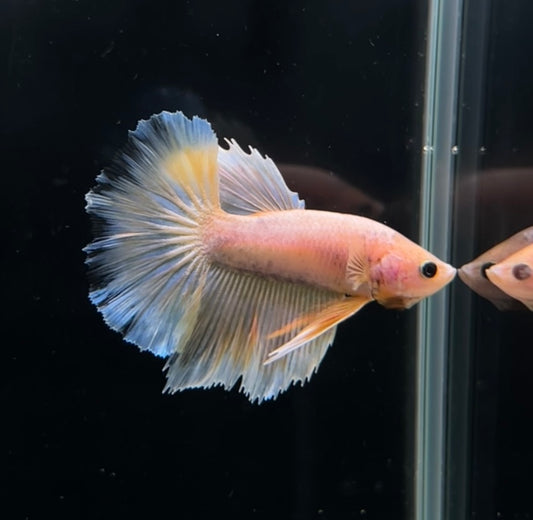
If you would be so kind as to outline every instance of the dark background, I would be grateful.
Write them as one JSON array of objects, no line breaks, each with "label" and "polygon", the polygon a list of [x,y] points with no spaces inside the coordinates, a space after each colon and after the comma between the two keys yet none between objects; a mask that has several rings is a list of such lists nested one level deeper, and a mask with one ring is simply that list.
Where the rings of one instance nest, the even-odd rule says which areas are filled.
[{"label": "dark background", "polygon": [[[5,324],[1,366],[0,517],[11,519],[139,518],[402,519],[412,505],[411,425],[414,310],[403,313],[370,306],[340,328],[336,341],[317,374],[304,388],[293,388],[274,402],[254,407],[237,391],[190,391],[172,396],[162,395],[163,361],[136,349],[107,328],[89,301],[82,247],[92,239],[83,201],[97,174],[139,119],[164,109],[197,113],[213,121],[221,136],[237,137],[241,145],[253,144],[276,160],[329,168],[387,205],[416,206],[423,97],[425,11],[414,1],[343,2],[165,1],[11,0],[0,4],[0,141],[3,169],[2,206],[5,212],[2,282]],[[382,219],[415,240],[416,217],[399,218],[392,213]]]}]

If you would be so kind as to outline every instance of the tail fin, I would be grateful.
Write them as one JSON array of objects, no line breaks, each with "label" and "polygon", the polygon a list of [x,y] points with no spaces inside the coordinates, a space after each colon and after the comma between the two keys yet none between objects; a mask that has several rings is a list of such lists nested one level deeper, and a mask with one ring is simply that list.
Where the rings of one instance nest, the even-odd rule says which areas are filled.
[{"label": "tail fin", "polygon": [[164,112],[139,123],[135,131],[130,132],[127,146],[97,178],[97,186],[86,195],[87,211],[93,218],[97,238],[85,248],[91,283],[90,298],[103,315],[107,324],[124,335],[125,339],[160,356],[168,356],[175,350],[176,344],[185,340],[192,330],[206,272],[206,265],[200,253],[199,223],[206,214],[220,207],[218,190],[217,161],[218,145],[216,137],[208,122],[196,117],[190,120],[181,113]]}]

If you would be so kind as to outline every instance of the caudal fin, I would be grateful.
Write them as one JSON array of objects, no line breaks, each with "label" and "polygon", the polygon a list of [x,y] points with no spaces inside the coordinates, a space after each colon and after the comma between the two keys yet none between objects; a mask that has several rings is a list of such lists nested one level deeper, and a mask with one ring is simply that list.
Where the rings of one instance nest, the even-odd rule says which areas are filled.
[{"label": "caudal fin", "polygon": [[208,122],[196,117],[190,120],[181,113],[164,112],[139,123],[135,131],[130,132],[127,145],[110,166],[97,177],[97,185],[86,196],[88,213],[93,217],[96,239],[85,248],[91,283],[90,298],[103,315],[107,324],[124,335],[125,339],[160,356],[167,356],[192,332],[206,271],[205,261],[200,253],[199,225],[203,215],[219,208],[217,165],[218,142]]}]

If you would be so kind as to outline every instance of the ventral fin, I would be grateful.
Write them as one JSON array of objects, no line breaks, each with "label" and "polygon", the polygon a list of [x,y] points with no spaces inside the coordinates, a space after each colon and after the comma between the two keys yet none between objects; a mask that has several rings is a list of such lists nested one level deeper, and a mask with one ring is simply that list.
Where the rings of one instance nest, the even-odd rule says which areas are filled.
[{"label": "ventral fin", "polygon": [[[273,333],[269,337],[276,337],[280,334],[284,334],[288,332],[289,327],[301,329],[292,339],[268,354],[264,364],[267,365],[280,359],[311,341],[348,318],[357,312],[365,305],[372,300],[362,296],[356,296],[354,297],[344,297],[339,301],[334,301],[318,312],[311,313],[307,316],[299,319],[280,330]],[[301,327],[303,323],[308,323],[302,328]]]},{"label": "ventral fin", "polygon": [[220,148],[218,158],[220,182],[220,201],[222,209],[232,214],[248,214],[263,211],[274,211],[304,208],[304,201],[299,199],[298,195],[289,189],[277,167],[270,158],[262,156],[256,149],[250,148],[250,153],[244,152],[234,140],[225,140],[230,147],[226,149]]}]

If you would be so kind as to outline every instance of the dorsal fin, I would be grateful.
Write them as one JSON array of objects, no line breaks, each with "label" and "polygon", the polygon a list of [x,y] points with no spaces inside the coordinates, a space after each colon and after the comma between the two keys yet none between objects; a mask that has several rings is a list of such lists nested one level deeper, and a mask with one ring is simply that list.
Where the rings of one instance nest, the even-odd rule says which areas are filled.
[{"label": "dorsal fin", "polygon": [[232,214],[248,214],[263,211],[274,211],[304,208],[304,201],[299,199],[298,194],[289,190],[279,170],[271,159],[263,156],[255,149],[250,147],[250,153],[246,153],[234,140],[226,140],[229,146],[228,150],[220,147],[218,158],[220,185],[220,201],[222,209]]}]

